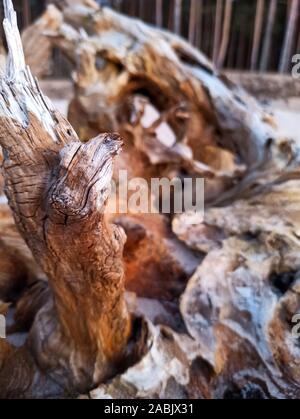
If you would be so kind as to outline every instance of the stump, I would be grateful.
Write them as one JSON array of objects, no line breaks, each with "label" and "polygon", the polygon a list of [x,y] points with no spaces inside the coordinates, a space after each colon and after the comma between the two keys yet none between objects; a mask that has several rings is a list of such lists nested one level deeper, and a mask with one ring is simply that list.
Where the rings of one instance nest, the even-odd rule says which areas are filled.
[{"label": "stump", "polygon": [[[48,393],[50,387],[59,387],[66,391],[84,391],[114,374],[125,365],[132,332],[131,318],[126,307],[124,291],[124,276],[122,258],[125,235],[122,229],[107,222],[104,211],[109,193],[114,158],[119,153],[122,143],[117,134],[103,134],[85,144],[81,143],[71,125],[57,112],[43,95],[25,62],[14,10],[11,1],[6,0],[4,27],[9,50],[7,72],[1,81],[0,96],[1,144],[4,156],[3,171],[5,182],[5,190],[17,227],[33,254],[36,261],[47,275],[51,292],[47,303],[37,314],[26,345],[5,362],[0,372],[1,395],[5,394],[9,396]],[[15,375],[11,374],[10,367],[16,371]]]}]

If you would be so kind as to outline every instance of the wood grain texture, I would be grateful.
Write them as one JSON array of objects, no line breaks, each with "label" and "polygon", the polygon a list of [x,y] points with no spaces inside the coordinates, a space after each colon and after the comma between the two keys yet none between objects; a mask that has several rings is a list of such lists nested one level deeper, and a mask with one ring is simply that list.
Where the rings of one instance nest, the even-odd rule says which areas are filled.
[{"label": "wood grain texture", "polygon": [[[184,324],[197,347],[195,357],[183,364],[182,374],[188,371],[189,378],[183,386],[178,385],[183,375],[170,378],[176,385],[176,395],[210,398],[299,398],[299,340],[292,335],[292,316],[300,311],[299,276],[299,172],[300,162],[299,144],[282,136],[276,126],[276,122],[254,99],[219,73],[204,56],[178,37],[102,7],[92,14],[90,10],[70,7],[62,10],[63,23],[51,39],[73,60],[75,68],[75,98],[71,104],[69,114],[84,141],[91,133],[108,128],[121,131],[125,139],[124,167],[129,167],[131,175],[145,177],[204,176],[206,180],[206,213],[203,223],[196,222],[186,213],[170,217],[173,233],[191,249],[205,256],[181,297],[180,310]],[[150,359],[145,360],[114,379],[111,385],[101,385],[92,396],[99,397],[127,395],[138,397],[163,397],[167,394],[160,390],[168,388],[170,367],[162,380],[145,390],[144,382],[152,377],[144,375],[144,381],[136,379],[144,366],[160,364],[161,359]],[[136,250],[143,242],[147,229],[143,229],[141,216],[138,229],[130,237]],[[186,345],[183,350],[185,355],[193,352]],[[137,283],[144,292],[143,279]],[[82,37],[81,26],[87,33]]]},{"label": "wood grain texture", "polygon": [[[67,390],[80,391],[91,387],[111,375],[124,356],[131,332],[131,324],[124,298],[124,278],[122,258],[123,247],[126,237],[121,228],[110,224],[106,221],[104,211],[109,192],[114,157],[119,153],[122,143],[117,135],[104,134],[85,144],[80,143],[71,125],[57,112],[43,95],[25,64],[21,41],[11,0],[5,2],[5,17],[4,26],[9,49],[7,72],[0,82],[0,140],[4,155],[3,170],[6,194],[18,228],[36,260],[47,276],[53,296],[37,315],[26,346],[17,352],[17,356],[13,360],[14,368],[20,369],[18,381],[10,374],[4,378],[10,367],[12,358],[7,361],[0,373],[1,395],[16,396],[22,387],[26,395],[36,391],[36,376],[40,370],[49,371],[49,377]],[[21,361],[18,367],[18,355]],[[27,374],[22,368],[28,368]]]},{"label": "wood grain texture", "polygon": [[[74,80],[75,96],[69,114],[79,135],[87,143],[81,145],[67,123],[35,96],[28,103],[22,95],[22,106],[4,107],[3,127],[11,133],[3,139],[5,151],[5,169],[10,202],[23,235],[34,229],[36,235],[28,237],[28,242],[48,273],[54,300],[49,300],[35,316],[35,322],[26,346],[12,353],[26,368],[19,373],[23,380],[9,380],[10,364],[6,362],[1,370],[3,389],[24,394],[75,394],[74,386],[94,398],[254,398],[299,398],[299,338],[292,336],[292,316],[300,311],[299,175],[300,159],[299,144],[281,136],[272,117],[252,98],[217,72],[206,58],[180,38],[104,8],[79,7],[64,3],[58,11],[59,29],[49,38],[73,61],[76,72]],[[124,311],[122,265],[121,261],[122,231],[108,225],[101,210],[107,197],[107,181],[112,174],[111,163],[118,147],[118,138],[105,134],[97,141],[88,139],[108,130],[120,131],[125,140],[124,154],[117,161],[117,168],[127,168],[131,177],[205,176],[206,182],[206,215],[201,224],[190,213],[148,216],[132,214],[117,214],[117,221],[128,233],[125,255],[128,287],[144,297],[127,296],[127,305],[133,313],[139,312],[154,322],[135,320],[131,325],[134,338],[127,347],[130,362],[111,360],[113,346],[121,349],[128,333],[128,313]],[[28,313],[28,301],[43,294],[38,283],[19,299],[19,311]],[[157,298],[160,294],[168,301],[182,292],[176,318]],[[4,85],[9,104],[19,92],[20,86]],[[111,311],[118,320],[108,318],[100,311],[104,305],[109,311],[112,298],[117,300]],[[43,131],[38,151],[31,149],[33,134]],[[193,275],[191,271],[191,253],[199,266]],[[33,173],[34,190],[26,180]],[[43,375],[36,364],[53,373]],[[17,182],[10,180],[19,170],[21,175]],[[79,321],[73,314],[80,309],[83,314]],[[4,358],[14,348],[3,348]],[[6,126],[13,114],[17,122]],[[29,133],[29,140],[24,142],[24,130]],[[30,112],[24,112],[24,103],[30,107]],[[42,118],[38,111],[42,107],[45,111]],[[184,291],[187,275],[191,276]],[[24,193],[25,200],[16,198]],[[87,340],[90,347],[82,347]]]}]

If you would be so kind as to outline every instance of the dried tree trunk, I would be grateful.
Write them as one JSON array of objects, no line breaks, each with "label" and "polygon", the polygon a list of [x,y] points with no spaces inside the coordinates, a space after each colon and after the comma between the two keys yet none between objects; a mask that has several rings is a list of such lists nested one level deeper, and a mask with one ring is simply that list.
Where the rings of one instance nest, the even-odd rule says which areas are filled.
[{"label": "dried tree trunk", "polygon": [[[4,151],[3,171],[9,203],[14,215],[17,226],[36,259],[48,277],[53,297],[35,319],[24,355],[20,355],[28,369],[35,363],[66,390],[80,391],[85,390],[111,376],[125,356],[131,332],[131,323],[124,299],[124,278],[122,256],[125,235],[121,228],[107,223],[104,212],[112,174],[112,164],[121,147],[121,141],[117,135],[103,135],[83,145],[68,122],[54,110],[42,93],[25,64],[21,41],[17,28],[16,17],[11,1],[6,0],[4,25],[9,51],[7,73],[1,81],[0,96],[1,145]],[[9,363],[0,370],[1,394],[13,395],[23,386],[30,394],[36,384],[36,372],[26,375],[26,383],[20,378],[25,372],[19,371],[19,380],[9,372]],[[19,363],[14,359],[15,370]]]},{"label": "dried tree trunk", "polygon": [[[248,95],[216,72],[208,60],[180,38],[104,8],[69,8],[62,8],[61,23],[51,39],[74,63],[75,98],[70,107],[70,117],[85,142],[93,134],[113,129],[123,133],[125,141],[124,151],[118,160],[118,167],[127,168],[130,175],[149,179],[153,177],[206,177],[206,213],[203,221],[195,218],[193,213],[162,215],[117,214],[118,222],[128,231],[127,276],[141,286],[166,291],[177,298],[186,282],[186,276],[178,276],[178,258],[185,252],[182,265],[194,266],[191,252],[199,257],[197,267],[180,299],[180,318],[176,326],[173,314],[171,327],[155,326],[148,322],[147,351],[137,363],[90,393],[93,398],[113,397],[282,398],[299,398],[299,344],[291,332],[292,318],[300,309],[299,274],[300,270],[299,173],[299,144],[281,137],[273,119]],[[41,210],[51,207],[46,232],[47,243],[56,250],[62,240],[60,230],[74,228],[69,219],[67,224],[51,229],[52,213],[71,202],[62,198],[53,206],[45,196]],[[50,142],[54,154],[46,154],[50,169],[61,156],[57,157],[56,147],[60,148],[60,143],[51,144],[47,134],[42,144]],[[165,323],[160,319],[162,305],[157,305],[146,316],[159,324]],[[51,276],[50,284],[58,294],[65,282]],[[85,248],[81,239],[81,248],[71,243],[67,255],[75,248],[80,261]],[[35,362],[30,352],[18,354],[26,364]],[[45,317],[45,309],[37,314],[34,331]],[[169,290],[165,285],[166,270],[172,271]],[[72,365],[90,365],[80,355]],[[146,301],[142,300],[139,307],[145,311]],[[89,235],[97,234],[95,225]],[[43,154],[39,153],[39,161],[43,161]],[[79,152],[88,149],[81,145]],[[56,252],[53,257],[59,266]],[[43,174],[39,182],[46,182]],[[1,348],[5,354],[11,349]],[[67,329],[73,329],[66,320]],[[1,141],[9,141],[10,135]],[[48,178],[61,173],[57,171]],[[43,215],[36,220],[44,220]]]},{"label": "dried tree trunk", "polygon": [[[62,11],[64,23],[53,37],[53,42],[70,56],[76,65],[75,98],[70,107],[70,117],[85,141],[92,132],[106,130],[108,126],[122,132],[126,141],[123,164],[133,176],[148,178],[152,176],[204,176],[206,180],[206,215],[203,222],[195,221],[190,213],[170,217],[173,233],[190,248],[202,255],[207,254],[182,295],[180,308],[183,320],[193,339],[189,350],[184,346],[185,355],[197,351],[189,370],[189,380],[181,381],[186,396],[211,398],[216,397],[266,398],[299,397],[298,342],[291,337],[290,321],[300,306],[299,279],[300,262],[299,257],[299,146],[283,138],[277,130],[274,120],[261,109],[253,99],[216,72],[208,60],[181,39],[163,31],[154,29],[107,9],[99,9],[93,16],[87,11],[70,8]],[[147,376],[143,362],[92,393],[92,397],[106,397],[139,396],[160,395],[161,379],[147,392],[138,378]],[[142,228],[131,228],[126,215],[127,228],[131,233],[131,250],[146,237]],[[82,39],[79,30],[82,26],[89,35]],[[154,351],[161,345],[160,338],[155,340]],[[162,243],[167,238],[158,228]],[[134,386],[134,392],[128,391],[128,382]],[[179,337],[172,334],[172,343]],[[115,39],[124,41],[116,46]],[[179,340],[183,341],[187,337],[184,333]],[[96,65],[101,56],[102,66]],[[147,355],[153,360],[151,351]],[[165,372],[162,365],[158,370]]]}]

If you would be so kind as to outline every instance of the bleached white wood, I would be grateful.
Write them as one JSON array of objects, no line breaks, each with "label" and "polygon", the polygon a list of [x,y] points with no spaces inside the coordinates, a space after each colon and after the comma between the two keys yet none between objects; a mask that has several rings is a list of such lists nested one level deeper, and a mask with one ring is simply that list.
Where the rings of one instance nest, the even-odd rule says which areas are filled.
[{"label": "bleached white wood", "polygon": [[15,11],[11,0],[3,0],[4,8],[4,17],[3,25],[7,42],[9,52],[8,56],[6,72],[5,76],[7,81],[10,82],[17,81],[19,77],[23,77],[24,71],[26,67],[25,64],[25,60],[20,34],[18,29],[17,20],[17,16]]}]

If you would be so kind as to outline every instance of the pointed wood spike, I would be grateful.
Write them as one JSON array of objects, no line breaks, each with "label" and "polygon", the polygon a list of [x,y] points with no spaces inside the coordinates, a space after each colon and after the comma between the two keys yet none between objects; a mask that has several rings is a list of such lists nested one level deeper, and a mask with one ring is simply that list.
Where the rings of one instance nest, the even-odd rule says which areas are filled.
[{"label": "pointed wood spike", "polygon": [[6,72],[6,79],[9,81],[15,81],[19,77],[21,72],[25,70],[25,61],[23,49],[20,34],[18,27],[17,20],[17,15],[15,11],[11,0],[3,0],[4,10],[4,17],[3,25],[7,42],[9,52],[8,57]]}]

